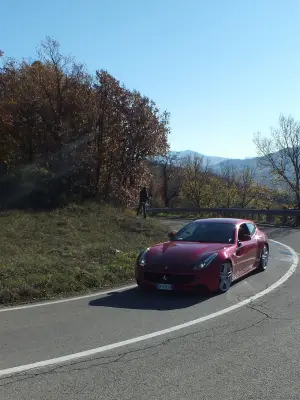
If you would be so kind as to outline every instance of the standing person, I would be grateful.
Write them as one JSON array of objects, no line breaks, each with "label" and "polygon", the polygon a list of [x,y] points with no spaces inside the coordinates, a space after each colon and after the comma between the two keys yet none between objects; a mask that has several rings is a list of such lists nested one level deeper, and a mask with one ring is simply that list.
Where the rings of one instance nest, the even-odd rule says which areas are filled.
[{"label": "standing person", "polygon": [[137,216],[138,216],[141,210],[141,208],[143,209],[143,213],[145,220],[146,218],[146,204],[149,199],[148,192],[146,187],[143,187],[140,192],[139,199],[139,204],[137,212]]}]

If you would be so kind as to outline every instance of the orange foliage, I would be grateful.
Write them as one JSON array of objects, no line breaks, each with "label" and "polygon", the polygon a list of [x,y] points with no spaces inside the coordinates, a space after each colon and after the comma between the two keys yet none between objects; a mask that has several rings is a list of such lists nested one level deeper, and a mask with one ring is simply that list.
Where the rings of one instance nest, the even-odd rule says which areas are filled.
[{"label": "orange foliage", "polygon": [[[104,199],[112,198],[126,204],[130,203],[137,193],[140,186],[149,183],[149,170],[143,160],[166,152],[168,148],[169,113],[160,111],[154,102],[137,91],[130,91],[106,71],[98,70],[95,77],[88,74],[82,66],[69,57],[62,54],[58,43],[48,37],[42,45],[35,62],[9,60],[4,59],[0,74],[0,162],[6,165],[6,179],[9,174],[17,179],[16,184],[28,186],[28,181],[34,190],[42,190],[49,194],[69,197],[79,193],[82,198],[95,195]],[[16,202],[20,203],[24,202],[24,194],[22,190]],[[6,186],[0,188],[3,193],[8,190]]]}]

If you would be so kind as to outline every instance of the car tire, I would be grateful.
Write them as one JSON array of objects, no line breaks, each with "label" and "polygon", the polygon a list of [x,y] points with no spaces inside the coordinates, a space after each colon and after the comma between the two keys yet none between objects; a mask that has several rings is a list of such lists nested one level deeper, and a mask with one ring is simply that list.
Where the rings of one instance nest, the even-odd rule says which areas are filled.
[{"label": "car tire", "polygon": [[222,264],[222,265],[220,269],[219,279],[218,286],[218,291],[217,289],[218,294],[222,294],[227,292],[228,291],[230,287],[232,282],[233,270],[231,262],[227,261]]},{"label": "car tire", "polygon": [[260,256],[258,268],[258,272],[262,272],[266,270],[268,262],[269,252],[268,246],[265,244],[263,248],[260,253]]}]

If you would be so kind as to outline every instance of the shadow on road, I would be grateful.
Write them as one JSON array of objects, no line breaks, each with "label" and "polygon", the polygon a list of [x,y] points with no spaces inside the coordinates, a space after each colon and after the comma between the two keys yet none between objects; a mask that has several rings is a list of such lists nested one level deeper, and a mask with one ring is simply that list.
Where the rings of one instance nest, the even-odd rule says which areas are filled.
[{"label": "shadow on road", "polygon": [[88,305],[95,307],[105,307],[129,309],[148,310],[158,310],[162,311],[167,310],[173,310],[187,308],[204,301],[212,297],[212,295],[207,295],[196,293],[187,293],[167,292],[149,291],[145,292],[137,288],[130,289],[120,292],[112,292],[106,296],[90,301]]}]

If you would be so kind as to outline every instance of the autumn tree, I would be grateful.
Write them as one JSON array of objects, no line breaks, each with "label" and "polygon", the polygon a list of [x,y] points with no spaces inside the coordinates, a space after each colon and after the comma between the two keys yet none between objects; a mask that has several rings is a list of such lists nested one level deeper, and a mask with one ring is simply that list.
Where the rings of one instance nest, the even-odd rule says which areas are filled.
[{"label": "autumn tree", "polygon": [[96,175],[97,187],[102,181],[102,190],[105,198],[117,190],[125,202],[137,196],[137,191],[139,187],[149,181],[150,177],[149,170],[145,160],[159,154],[165,154],[168,148],[169,114],[165,112],[161,113],[154,102],[137,91],[130,91],[118,81],[105,71],[100,71],[96,73],[97,81],[95,87],[97,120],[96,129]]},{"label": "autumn tree", "polygon": [[[94,77],[87,73],[82,64],[75,62],[73,58],[62,53],[58,42],[48,37],[41,45],[34,62],[25,61],[19,62],[4,58],[0,72],[0,156],[1,162],[0,171],[10,182],[8,186],[14,189],[14,197],[18,198],[20,204],[24,204],[24,198],[43,188],[46,199],[51,199],[50,193],[58,197],[62,194],[66,199],[79,194],[83,198],[90,195],[99,196],[107,200],[112,198],[127,204],[130,198],[135,197],[140,185],[146,184],[150,176],[146,160],[154,155],[166,154],[168,148],[169,114],[158,109],[154,102],[137,91],[131,91],[105,71],[99,70]],[[41,203],[41,196],[35,196]],[[17,181],[12,184],[12,177]]]},{"label": "autumn tree", "polygon": [[239,170],[236,174],[236,182],[237,196],[236,205],[242,208],[245,208],[251,204],[257,197],[259,193],[260,185],[257,179],[254,169],[248,166],[244,166],[243,168]]},{"label": "autumn tree", "polygon": [[226,201],[226,186],[223,181],[222,177],[216,174],[212,173],[209,179],[207,184],[208,186],[208,191],[211,195],[210,201],[208,207],[226,207],[224,200]]},{"label": "autumn tree", "polygon": [[213,188],[211,184],[211,180],[213,176],[211,168],[208,162],[204,161],[203,157],[199,156],[188,156],[183,160],[181,164],[182,172],[182,179],[183,181],[181,189],[181,196],[191,202],[193,206],[198,207],[211,207],[214,203],[214,193]]},{"label": "autumn tree", "polygon": [[167,141],[169,130],[169,115],[166,111],[161,113],[154,102],[147,97],[142,95],[137,91],[133,91],[126,96],[126,100],[123,104],[122,110],[124,117],[124,127],[121,131],[120,142],[122,150],[119,154],[119,171],[122,185],[131,191],[133,187],[141,186],[146,179],[142,172],[143,161],[156,155],[162,155],[166,153],[168,149],[168,145]]},{"label": "autumn tree", "polygon": [[228,162],[224,163],[218,174],[212,171],[209,164],[205,163],[202,157],[190,157],[184,161],[182,168],[183,180],[181,191],[182,198],[188,199],[193,205],[200,208],[219,207],[225,208],[238,207],[244,208],[252,206],[259,205],[263,207],[271,203],[271,192],[261,184],[256,175],[256,171],[252,168],[247,166],[240,169],[236,169]]},{"label": "autumn tree", "polygon": [[125,90],[121,86],[119,82],[105,70],[96,71],[96,81],[94,86],[95,92],[95,130],[94,135],[95,181],[96,194],[102,195],[106,200],[112,191],[112,183],[116,176],[116,170],[120,167],[115,157],[118,151],[122,151],[118,138],[123,122],[122,111],[122,103],[127,94]]},{"label": "autumn tree", "polygon": [[165,207],[170,207],[170,201],[180,195],[180,186],[182,182],[181,176],[182,177],[180,165],[180,161],[176,153],[169,153],[163,157],[159,160],[159,164],[161,169],[162,177],[162,195],[164,202]]},{"label": "autumn tree", "polygon": [[24,61],[20,63],[10,60],[4,63],[1,73],[1,81],[4,94],[1,104],[6,120],[2,120],[0,125],[1,147],[9,161],[10,168],[19,167],[22,174],[20,183],[24,180],[35,181],[35,186],[46,185],[48,191],[53,183],[52,193],[66,190],[67,186],[72,190],[79,182],[83,183],[82,175],[86,176],[91,164],[87,158],[89,152],[88,143],[93,127],[93,121],[90,113],[92,97],[91,79],[80,64],[75,63],[72,59],[62,54],[58,43],[49,37],[42,44],[39,53],[39,59],[33,62]]},{"label": "autumn tree", "polygon": [[224,195],[224,197],[222,206],[226,208],[234,207],[236,201],[237,193],[237,178],[238,172],[236,168],[230,163],[230,160],[229,160],[222,163],[219,173],[221,179],[219,191],[221,191]]},{"label": "autumn tree", "polygon": [[279,121],[279,127],[275,129],[271,129],[270,136],[264,136],[260,133],[254,134],[254,142],[256,146],[259,158],[259,165],[261,169],[265,169],[273,179],[274,186],[288,189],[292,195],[297,205],[297,208],[300,209],[300,122],[291,117],[280,116]]}]

